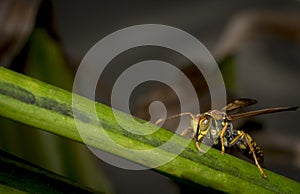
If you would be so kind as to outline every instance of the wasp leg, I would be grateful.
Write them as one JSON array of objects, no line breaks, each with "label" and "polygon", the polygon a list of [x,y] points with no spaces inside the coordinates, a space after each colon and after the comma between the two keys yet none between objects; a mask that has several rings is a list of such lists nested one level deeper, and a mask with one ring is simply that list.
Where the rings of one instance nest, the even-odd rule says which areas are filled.
[{"label": "wasp leg", "polygon": [[187,127],[189,128],[184,129],[180,135],[183,136],[193,138],[194,134],[194,132],[192,128],[191,127]]},{"label": "wasp leg", "polygon": [[207,152],[205,150],[201,149],[199,144],[201,143],[197,140],[196,139],[196,144],[195,142],[196,148],[197,148],[199,152],[203,153]]},{"label": "wasp leg", "polygon": [[246,134],[242,131],[243,136],[245,139],[247,143],[250,148],[251,151],[253,155],[253,157],[255,161],[256,166],[257,166],[261,173],[264,178],[267,178],[267,176],[264,172],[260,165],[259,164],[256,156],[255,151]]},{"label": "wasp leg", "polygon": [[222,148],[221,153],[224,154],[225,152],[224,138],[226,130],[228,126],[228,123],[226,122],[223,127],[220,134],[221,146]]},{"label": "wasp leg", "polygon": [[205,153],[205,151],[201,149],[199,144],[199,140],[197,140],[194,136],[194,132],[192,128],[193,127],[189,127],[184,130],[183,131],[180,135],[187,137],[191,137],[191,138],[195,139],[196,143],[195,141],[196,148],[197,148],[199,152],[204,153]]},{"label": "wasp leg", "polygon": [[250,150],[251,154],[252,153],[255,163],[255,164],[259,170],[261,174],[264,177],[262,178],[267,178],[267,176],[264,172],[262,168],[259,164],[256,156],[255,151],[247,136],[245,132],[241,131],[239,132],[241,133],[230,142],[230,145],[232,145],[238,140],[241,138],[245,139],[248,146],[249,146]]}]

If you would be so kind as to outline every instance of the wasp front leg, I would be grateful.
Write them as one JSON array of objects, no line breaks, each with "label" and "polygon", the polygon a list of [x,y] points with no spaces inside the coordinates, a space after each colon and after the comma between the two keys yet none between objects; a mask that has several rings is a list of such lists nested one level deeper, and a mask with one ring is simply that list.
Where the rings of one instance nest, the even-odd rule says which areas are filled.
[{"label": "wasp front leg", "polygon": [[184,129],[180,135],[183,136],[191,138],[195,137],[194,136],[194,132],[192,128],[193,127],[189,127],[185,129]]},{"label": "wasp front leg", "polygon": [[194,131],[192,127],[189,127],[184,130],[183,131],[180,135],[187,137],[189,137],[195,139],[196,143],[195,141],[196,148],[197,148],[199,152],[204,153],[206,152],[200,148],[199,141],[196,136],[196,134],[194,134]]},{"label": "wasp front leg", "polygon": [[197,148],[199,152],[204,153],[205,153],[205,151],[201,149],[199,143],[200,145],[199,141],[194,133],[194,131],[192,127],[189,127],[184,130],[183,131],[180,135],[182,136],[189,137],[195,139],[196,143],[195,141],[196,148]]},{"label": "wasp front leg", "polygon": [[200,145],[200,141],[196,139],[196,140],[195,144],[197,149],[198,149],[198,151],[202,153],[206,153],[206,151],[201,148]]},{"label": "wasp front leg", "polygon": [[225,141],[224,143],[225,133],[227,129],[228,125],[228,124],[229,123],[225,122],[223,127],[220,133],[221,147],[221,153],[224,154],[225,152]]}]

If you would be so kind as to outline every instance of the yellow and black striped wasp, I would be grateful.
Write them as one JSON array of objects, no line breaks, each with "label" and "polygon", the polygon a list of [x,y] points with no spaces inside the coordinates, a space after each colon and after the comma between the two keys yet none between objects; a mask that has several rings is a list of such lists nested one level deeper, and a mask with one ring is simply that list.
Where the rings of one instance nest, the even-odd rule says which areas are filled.
[{"label": "yellow and black striped wasp", "polygon": [[209,146],[213,146],[221,149],[221,153],[224,154],[225,148],[230,149],[235,147],[244,155],[255,162],[255,164],[258,168],[261,174],[265,179],[267,176],[264,172],[260,164],[262,164],[264,160],[264,155],[262,150],[253,139],[249,134],[241,130],[238,130],[233,127],[232,121],[242,118],[250,117],[262,114],[272,113],[286,111],[295,110],[299,107],[281,107],[264,109],[253,111],[235,114],[232,112],[238,112],[241,108],[252,105],[257,103],[256,100],[246,98],[238,99],[231,102],[224,107],[220,110],[211,110],[203,114],[199,114],[195,115],[189,112],[183,113],[169,117],[165,119],[160,119],[155,123],[157,124],[167,119],[174,118],[180,116],[189,115],[191,118],[191,125],[180,134],[186,136],[191,136],[195,140],[197,149],[201,152],[205,152],[201,147],[201,143]]}]

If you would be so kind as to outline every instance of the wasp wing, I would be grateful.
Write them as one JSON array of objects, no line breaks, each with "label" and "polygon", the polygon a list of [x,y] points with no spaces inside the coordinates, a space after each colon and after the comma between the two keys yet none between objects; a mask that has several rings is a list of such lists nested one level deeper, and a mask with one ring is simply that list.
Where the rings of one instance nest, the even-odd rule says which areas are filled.
[{"label": "wasp wing", "polygon": [[298,108],[298,106],[293,106],[295,107],[285,107],[271,108],[259,110],[253,111],[242,113],[232,115],[228,116],[228,120],[233,121],[231,120],[236,120],[241,118],[250,117],[258,115],[272,113],[286,111],[297,110]]},{"label": "wasp wing", "polygon": [[226,105],[226,106],[221,110],[228,113],[234,111],[234,110],[238,111],[240,108],[252,105],[257,103],[257,101],[253,99],[245,98],[240,98],[242,99],[238,99],[234,100]]}]

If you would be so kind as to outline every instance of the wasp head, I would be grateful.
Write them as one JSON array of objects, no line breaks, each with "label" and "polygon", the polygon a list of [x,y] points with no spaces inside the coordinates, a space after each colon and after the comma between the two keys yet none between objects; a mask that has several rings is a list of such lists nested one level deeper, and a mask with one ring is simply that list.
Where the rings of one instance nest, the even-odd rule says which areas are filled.
[{"label": "wasp head", "polygon": [[216,110],[212,110],[207,112],[202,115],[196,120],[196,118],[192,120],[192,125],[196,139],[200,141],[201,140],[206,136],[208,139],[213,140],[217,139],[222,128],[223,123],[226,122],[226,113]]}]

